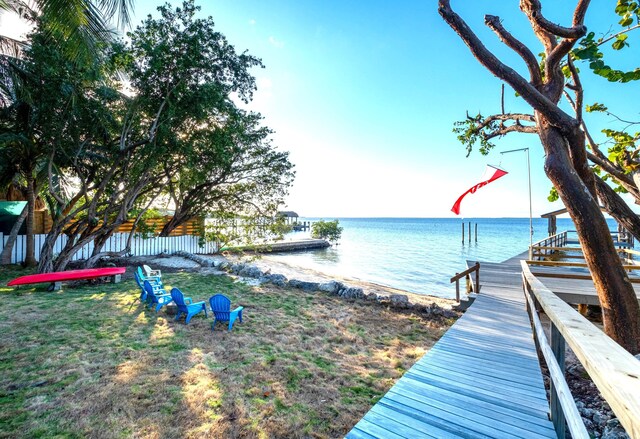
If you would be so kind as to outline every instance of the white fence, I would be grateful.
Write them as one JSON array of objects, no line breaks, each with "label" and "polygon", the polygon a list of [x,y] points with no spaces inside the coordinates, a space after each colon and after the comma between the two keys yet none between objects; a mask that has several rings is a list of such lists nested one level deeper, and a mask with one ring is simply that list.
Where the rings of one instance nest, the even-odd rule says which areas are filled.
[{"label": "white fence", "polygon": [[[199,236],[188,235],[165,237],[156,237],[144,239],[134,235],[131,242],[131,254],[135,256],[151,256],[163,253],[172,253],[178,251],[183,251],[191,253],[209,254],[217,252],[215,243],[206,243],[200,247]],[[120,251],[125,248],[129,233],[114,233],[103,246],[102,251]],[[19,235],[12,251],[11,260],[13,264],[24,262],[26,254],[26,235]],[[95,243],[91,242],[80,249],[73,257],[73,261],[86,259],[92,254]],[[36,234],[35,239],[35,258],[39,260],[40,252],[47,234]],[[65,234],[57,239],[53,251],[54,255],[60,253],[69,239]],[[3,249],[9,236],[0,233],[0,249]]]}]

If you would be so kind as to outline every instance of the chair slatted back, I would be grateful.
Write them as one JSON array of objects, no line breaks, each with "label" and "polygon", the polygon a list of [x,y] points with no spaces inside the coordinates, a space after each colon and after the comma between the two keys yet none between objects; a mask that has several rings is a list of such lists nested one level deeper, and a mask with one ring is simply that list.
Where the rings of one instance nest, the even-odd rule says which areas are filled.
[{"label": "chair slatted back", "polygon": [[148,280],[144,280],[143,284],[149,298],[150,297],[152,301],[152,302],[157,303],[158,299],[154,291],[154,289],[150,282]]},{"label": "chair slatted back", "polygon": [[186,303],[185,302],[183,293],[177,288],[174,287],[171,291],[170,293],[172,298],[178,309],[178,310],[183,312],[188,313],[188,308]]},{"label": "chair slatted back", "polygon": [[231,303],[230,299],[225,296],[221,294],[216,294],[209,299],[210,305],[216,319],[220,320],[224,320],[228,321],[230,313]]}]

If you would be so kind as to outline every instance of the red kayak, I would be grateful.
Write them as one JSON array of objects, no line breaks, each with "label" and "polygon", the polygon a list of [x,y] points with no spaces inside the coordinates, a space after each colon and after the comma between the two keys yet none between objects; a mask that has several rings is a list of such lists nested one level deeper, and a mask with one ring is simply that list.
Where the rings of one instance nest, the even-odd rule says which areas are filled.
[{"label": "red kayak", "polygon": [[52,283],[64,281],[90,279],[107,276],[112,276],[124,274],[127,269],[124,267],[114,267],[110,268],[98,268],[74,270],[30,275],[20,277],[10,281],[6,286],[13,286],[29,284],[44,283]]}]

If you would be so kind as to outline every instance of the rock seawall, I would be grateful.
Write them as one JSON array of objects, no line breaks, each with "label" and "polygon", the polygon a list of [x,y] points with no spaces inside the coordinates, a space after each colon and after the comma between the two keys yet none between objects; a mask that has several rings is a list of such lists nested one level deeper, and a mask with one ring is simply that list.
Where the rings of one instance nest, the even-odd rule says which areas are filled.
[{"label": "rock seawall", "polygon": [[249,263],[212,260],[208,258],[181,251],[173,254],[192,260],[204,267],[213,267],[241,278],[254,279],[259,283],[269,283],[281,287],[292,287],[307,293],[314,293],[321,292],[331,294],[344,299],[365,300],[379,303],[394,308],[412,310],[430,315],[448,318],[458,317],[458,313],[452,310],[444,308],[435,303],[428,304],[412,303],[407,295],[401,294],[379,294],[374,292],[368,293],[362,288],[349,286],[335,279],[327,282],[312,282],[295,279],[289,279],[281,274],[273,274],[269,270],[263,271],[258,267]]}]

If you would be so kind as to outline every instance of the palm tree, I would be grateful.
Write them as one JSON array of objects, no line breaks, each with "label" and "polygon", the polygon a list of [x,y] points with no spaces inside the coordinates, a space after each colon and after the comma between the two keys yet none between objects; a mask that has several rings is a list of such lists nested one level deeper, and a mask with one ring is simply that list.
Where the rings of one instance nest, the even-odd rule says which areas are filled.
[{"label": "palm tree", "polygon": [[[35,0],[28,2],[21,0],[0,0],[0,11],[14,12],[24,19],[31,21],[41,18],[46,23],[48,34],[58,36],[57,41],[61,42],[65,50],[72,59],[81,59],[88,60],[95,54],[100,43],[111,40],[113,33],[109,28],[108,23],[114,18],[118,27],[122,29],[129,26],[133,7],[133,0]],[[0,34],[0,51],[15,56],[20,52],[21,43],[6,36]]]}]

